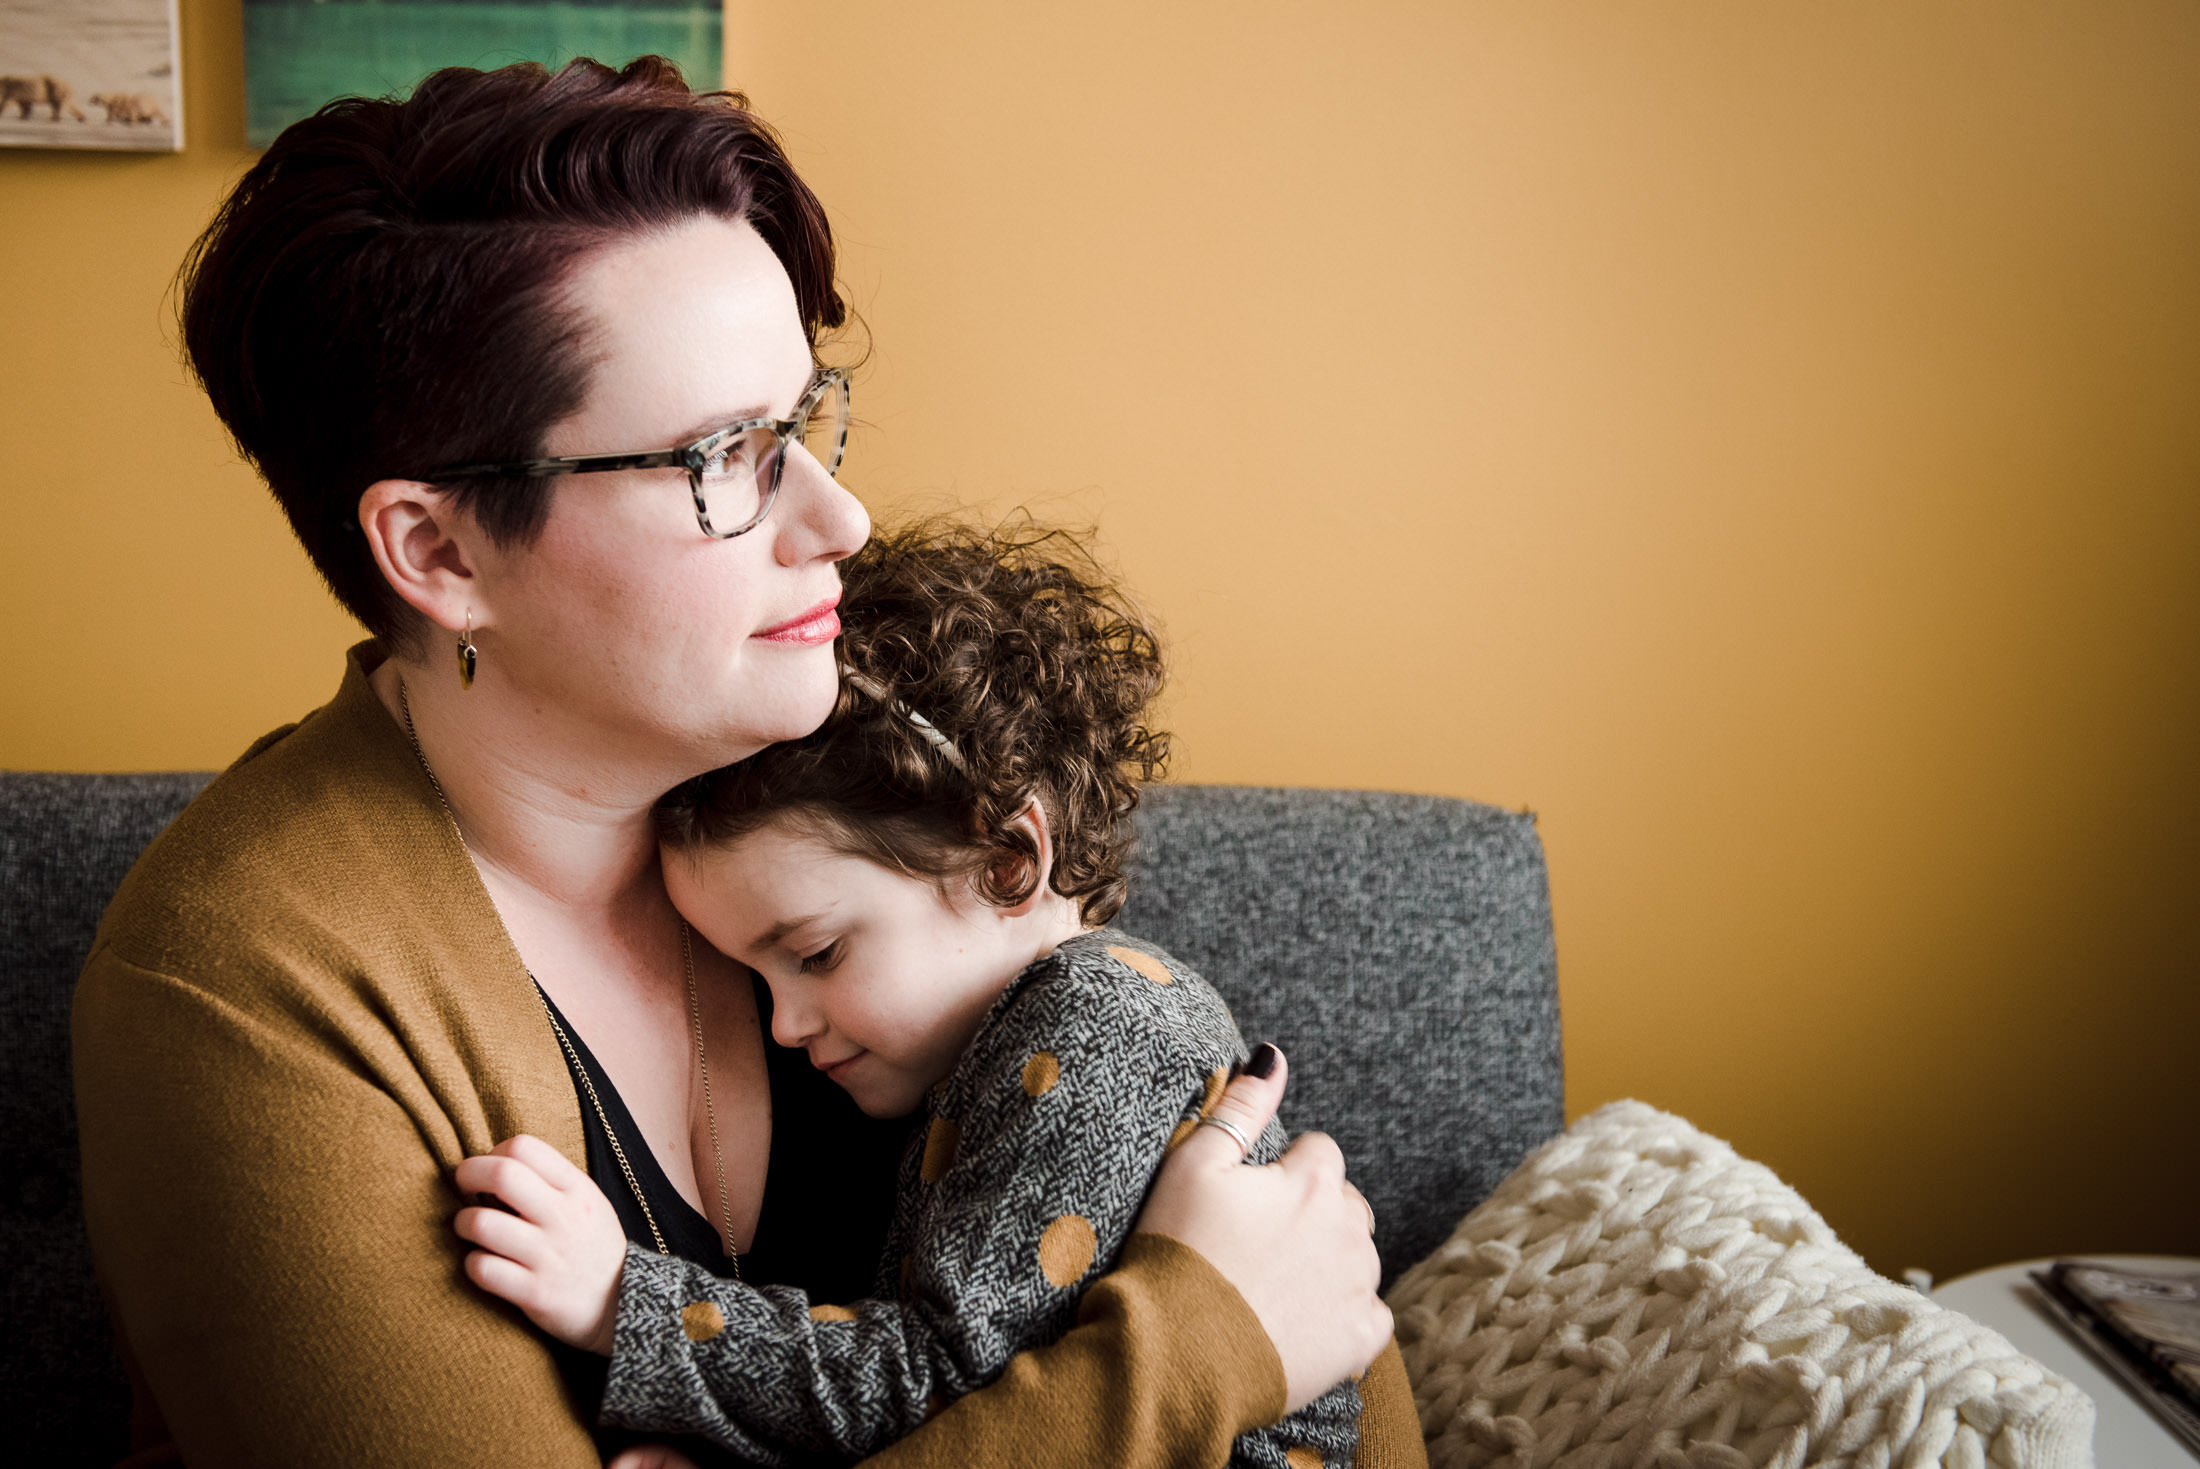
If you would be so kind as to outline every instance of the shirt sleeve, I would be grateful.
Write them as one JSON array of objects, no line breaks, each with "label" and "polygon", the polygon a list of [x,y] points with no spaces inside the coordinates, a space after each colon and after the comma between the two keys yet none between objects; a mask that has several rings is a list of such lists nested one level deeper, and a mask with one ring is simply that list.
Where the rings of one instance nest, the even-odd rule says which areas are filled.
[{"label": "shirt sleeve", "polygon": [[996,1011],[953,1076],[935,1091],[925,1136],[906,1162],[884,1278],[890,1289],[853,1304],[812,1303],[795,1290],[726,1282],[687,1262],[629,1249],[603,1421],[643,1431],[698,1433],[746,1458],[776,1464],[807,1454],[866,1455],[906,1435],[943,1407],[996,1379],[1018,1350],[1069,1335],[1087,1284],[1116,1261],[1165,1151],[1217,1097],[1241,1046],[1212,992],[1187,985],[1175,995],[1137,968],[1083,951],[1038,965]]}]

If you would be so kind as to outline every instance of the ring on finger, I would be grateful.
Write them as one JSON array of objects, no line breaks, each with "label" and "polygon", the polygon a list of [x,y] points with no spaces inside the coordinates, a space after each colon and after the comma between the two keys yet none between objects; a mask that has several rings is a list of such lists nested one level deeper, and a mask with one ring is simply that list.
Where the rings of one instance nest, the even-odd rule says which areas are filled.
[{"label": "ring on finger", "polygon": [[1239,1149],[1241,1160],[1250,1153],[1251,1141],[1240,1127],[1227,1119],[1217,1115],[1211,1115],[1201,1119],[1199,1126],[1211,1126],[1222,1130],[1236,1142]]}]

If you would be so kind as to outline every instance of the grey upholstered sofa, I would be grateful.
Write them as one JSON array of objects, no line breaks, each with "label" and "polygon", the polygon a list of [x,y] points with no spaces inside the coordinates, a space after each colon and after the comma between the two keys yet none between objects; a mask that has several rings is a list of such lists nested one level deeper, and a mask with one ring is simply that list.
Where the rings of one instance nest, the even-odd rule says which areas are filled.
[{"label": "grey upholstered sofa", "polygon": [[[1184,786],[1157,791],[1141,812],[1139,873],[1121,926],[1159,941],[1203,970],[1224,993],[1248,1038],[1275,1040],[1293,1063],[1287,1121],[1334,1133],[1377,1212],[1387,1280],[1440,1242],[1462,1214],[1563,1123],[1554,949],[1543,857],[1531,818],[1456,800],[1351,792]],[[126,1396],[83,1240],[67,1038],[71,989],[106,900],[137,855],[207,779],[199,774],[100,776],[0,773],[0,1256],[7,1279],[0,1320],[0,1457],[13,1464],[111,1464],[126,1442]]]}]

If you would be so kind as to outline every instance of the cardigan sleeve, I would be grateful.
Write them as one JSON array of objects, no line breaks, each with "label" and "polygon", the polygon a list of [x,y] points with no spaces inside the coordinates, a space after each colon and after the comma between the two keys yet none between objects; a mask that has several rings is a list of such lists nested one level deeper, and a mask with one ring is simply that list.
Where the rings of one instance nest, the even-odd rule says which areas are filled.
[{"label": "cardigan sleeve", "polygon": [[269,1465],[416,1466],[421,1469],[507,1463],[590,1469],[600,1461],[542,1341],[520,1320],[465,1284],[449,1222],[457,1202],[414,1114],[357,1060],[287,1015],[254,1015],[172,976],[133,966],[107,949],[96,951],[79,984],[72,1025],[87,1227],[118,1327],[190,1469]]},{"label": "cardigan sleeve", "polygon": [[1358,1424],[1358,1446],[1353,1461],[1354,1469],[1428,1469],[1428,1459],[1413,1393],[1398,1346],[1394,1340],[1385,1346],[1359,1382],[1362,1408]]}]

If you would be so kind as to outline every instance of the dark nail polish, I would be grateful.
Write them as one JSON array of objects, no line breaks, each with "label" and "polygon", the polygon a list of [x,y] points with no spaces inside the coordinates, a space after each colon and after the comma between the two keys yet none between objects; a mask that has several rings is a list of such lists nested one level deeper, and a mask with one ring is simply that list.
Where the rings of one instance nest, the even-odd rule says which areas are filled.
[{"label": "dark nail polish", "polygon": [[1267,1042],[1261,1042],[1252,1052],[1244,1068],[1245,1073],[1258,1079],[1267,1079],[1273,1072],[1280,1053],[1275,1046]]}]

